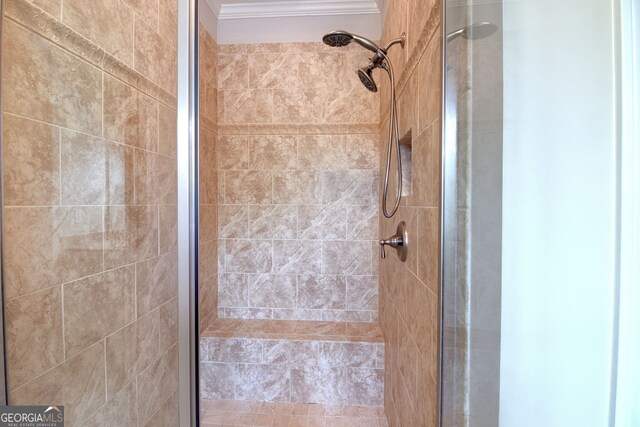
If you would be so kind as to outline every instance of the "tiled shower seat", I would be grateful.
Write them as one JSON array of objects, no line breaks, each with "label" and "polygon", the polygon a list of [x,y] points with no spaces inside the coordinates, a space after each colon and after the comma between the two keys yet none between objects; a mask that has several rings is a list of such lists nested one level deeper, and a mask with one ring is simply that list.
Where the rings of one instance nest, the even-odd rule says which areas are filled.
[{"label": "tiled shower seat", "polygon": [[217,319],[201,338],[201,397],[205,399],[226,399],[262,401],[378,406],[383,404],[384,360],[384,346],[380,329],[377,324],[363,323],[266,320]]}]

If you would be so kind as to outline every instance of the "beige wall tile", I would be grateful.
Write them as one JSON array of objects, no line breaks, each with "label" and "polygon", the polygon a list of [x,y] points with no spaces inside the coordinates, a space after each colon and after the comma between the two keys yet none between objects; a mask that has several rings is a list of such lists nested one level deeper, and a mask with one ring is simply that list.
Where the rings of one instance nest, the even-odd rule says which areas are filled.
[{"label": "beige wall tile", "polygon": [[273,115],[274,96],[272,90],[252,89],[247,90],[220,90],[218,103],[219,113],[218,118],[220,123],[271,123]]},{"label": "beige wall tile", "polygon": [[314,205],[308,206],[298,206],[298,218],[297,222],[298,228],[298,239],[318,240],[317,239],[327,240],[330,239],[345,239],[347,234],[346,225],[346,208],[339,206],[324,205],[320,206]]},{"label": "beige wall tile", "polygon": [[438,288],[440,239],[440,216],[439,209],[435,208],[424,208],[418,210],[418,276],[422,282],[426,284],[432,291],[437,293]]},{"label": "beige wall tile", "polygon": [[434,36],[429,43],[426,51],[417,68],[418,80],[424,83],[422,87],[418,88],[418,92],[419,105],[418,109],[419,127],[419,132],[422,132],[430,125],[441,116],[441,106],[442,90],[440,81],[442,73],[441,59],[442,55],[441,50],[441,35],[438,27]]},{"label": "beige wall tile", "polygon": [[105,235],[104,249],[105,253],[105,268],[109,269],[147,259],[158,255],[158,208],[149,206],[107,206],[105,210],[105,217],[104,221]]},{"label": "beige wall tile", "polygon": [[54,208],[6,208],[4,214],[5,238],[14,244],[5,246],[5,291],[8,299],[102,271],[103,236],[102,229],[102,207],[56,207]]},{"label": "beige wall tile", "polygon": [[61,203],[65,205],[104,205],[106,201],[106,149],[104,140],[67,130],[61,130]]},{"label": "beige wall tile", "polygon": [[125,267],[63,285],[64,305],[65,350],[67,356],[76,354],[135,319],[135,275],[133,267]]},{"label": "beige wall tile", "polygon": [[124,0],[125,3],[132,8],[135,13],[142,19],[152,28],[158,31],[161,31],[158,27],[159,17],[159,4],[158,0]]},{"label": "beige wall tile", "polygon": [[273,172],[273,203],[278,204],[321,204],[321,174],[311,171],[289,171],[285,172]]},{"label": "beige wall tile", "polygon": [[270,205],[250,205],[248,213],[249,217],[249,237],[253,239],[296,239],[296,229],[297,219],[296,210],[290,206]]},{"label": "beige wall tile", "polygon": [[136,264],[136,277],[137,313],[139,317],[155,309],[164,303],[175,297],[177,293],[177,253],[171,253]]},{"label": "beige wall tile", "polygon": [[271,271],[273,264],[272,258],[273,246],[272,241],[248,240],[225,240],[225,271],[232,273],[262,273]]},{"label": "beige wall tile", "polygon": [[244,170],[248,169],[249,163],[249,138],[245,136],[218,136],[218,169],[223,170]]},{"label": "beige wall tile", "polygon": [[60,152],[59,129],[43,123],[5,114],[3,126],[4,156],[4,199],[5,205],[55,205],[59,203],[60,197]]},{"label": "beige wall tile", "polygon": [[141,372],[148,366],[155,361],[160,353],[159,340],[161,325],[160,310],[155,310],[140,318],[106,338],[106,361],[107,383],[107,394],[110,399],[132,381]]},{"label": "beige wall tile", "polygon": [[123,6],[119,0],[102,0],[94,3],[88,8],[83,2],[73,1],[63,1],[62,16],[62,21],[76,31],[86,37],[129,66],[133,65],[133,12],[128,8]]},{"label": "beige wall tile", "polygon": [[39,7],[51,15],[59,19],[61,12],[61,0],[30,0],[33,4]]},{"label": "beige wall tile", "polygon": [[132,87],[106,74],[104,80],[104,130],[105,138],[124,143],[151,151],[158,151],[158,129],[159,125],[158,118],[158,102],[136,90]]},{"label": "beige wall tile", "polygon": [[62,304],[60,287],[54,287],[7,301],[5,311],[7,342],[7,357],[9,372],[8,378],[9,390],[13,390],[58,364],[64,360],[62,317]]},{"label": "beige wall tile", "polygon": [[322,260],[323,272],[329,274],[354,275],[367,275],[371,274],[371,261],[369,255],[370,247],[369,242],[363,241],[322,241]]},{"label": "beige wall tile", "polygon": [[175,299],[167,302],[160,307],[160,329],[159,333],[160,343],[160,352],[165,351],[176,344],[178,337],[177,300]]},{"label": "beige wall tile", "polygon": [[300,59],[297,55],[288,52],[286,53],[266,54],[250,53],[248,56],[248,83],[250,88],[290,88],[298,86],[300,82],[298,70]]},{"label": "beige wall tile", "polygon": [[270,204],[272,201],[272,176],[270,172],[256,171],[227,171],[225,174],[225,202],[231,204]]},{"label": "beige wall tile", "polygon": [[160,254],[164,254],[178,250],[177,249],[177,209],[175,205],[159,205],[159,230],[160,250]]},{"label": "beige wall tile", "polygon": [[35,34],[24,29],[7,20],[3,42],[4,64],[6,72],[4,76],[4,105],[5,111],[51,123],[95,135],[101,135],[102,86],[102,76],[100,71]]},{"label": "beige wall tile", "polygon": [[104,344],[100,342],[95,344],[76,356],[57,366],[46,374],[39,377],[24,386],[17,389],[10,395],[10,404],[15,405],[37,404],[47,405],[53,402],[65,406],[65,422],[70,425],[75,425],[79,421],[87,418],[94,413],[106,402],[105,389]]},{"label": "beige wall tile", "polygon": [[258,275],[248,275],[248,283],[249,305],[252,307],[277,308],[294,308],[296,305],[296,277],[292,275],[282,275],[258,274]]},{"label": "beige wall tile", "polygon": [[177,138],[177,115],[176,111],[162,104],[159,104],[158,127],[158,135],[159,139],[158,148],[159,153],[167,156],[175,158],[176,154]]},{"label": "beige wall tile", "polygon": [[134,200],[134,149],[127,146],[106,141],[106,165],[105,169],[106,175],[107,204],[112,205],[126,205],[133,204]]},{"label": "beige wall tile", "polygon": [[145,427],[171,427],[179,425],[178,393],[174,393],[162,403],[157,412],[149,419],[145,425]]},{"label": "beige wall tile", "polygon": [[320,273],[322,268],[321,259],[321,246],[318,241],[300,240],[275,240],[273,243],[274,247],[273,262],[273,272],[280,274],[293,274]]},{"label": "beige wall tile", "polygon": [[222,90],[239,89],[249,89],[249,83],[248,58],[246,54],[220,54],[218,57],[218,83],[217,87]]},{"label": "beige wall tile", "polygon": [[116,395],[110,398],[107,403],[89,418],[81,424],[85,427],[105,427],[110,426],[133,427],[137,427],[137,400],[135,382],[131,382]]},{"label": "beige wall tile", "polygon": [[295,169],[297,164],[296,153],[296,137],[292,136],[254,136],[249,139],[249,168],[253,170],[282,170]]},{"label": "beige wall tile", "polygon": [[138,376],[137,388],[138,404],[138,419],[140,423],[145,423],[159,410],[166,399],[174,395],[178,386],[178,354],[177,347],[174,346],[146,369]]},{"label": "beige wall tile", "polygon": [[275,89],[273,92],[273,123],[316,123],[322,121],[322,117],[321,112],[325,110],[325,91],[318,89],[301,89],[296,91],[281,89]]},{"label": "beige wall tile", "polygon": [[171,94],[176,94],[176,53],[173,47],[166,43],[159,34],[140,19],[136,17],[135,22],[134,49],[134,68],[141,73],[159,85],[165,90]]},{"label": "beige wall tile", "polygon": [[177,27],[178,4],[176,0],[159,0],[159,33],[169,44],[175,48],[177,48]]},{"label": "beige wall tile", "polygon": [[298,277],[298,286],[297,290],[298,296],[298,306],[302,308],[327,309],[346,309],[346,281],[345,277],[339,276],[331,276],[305,275]]}]

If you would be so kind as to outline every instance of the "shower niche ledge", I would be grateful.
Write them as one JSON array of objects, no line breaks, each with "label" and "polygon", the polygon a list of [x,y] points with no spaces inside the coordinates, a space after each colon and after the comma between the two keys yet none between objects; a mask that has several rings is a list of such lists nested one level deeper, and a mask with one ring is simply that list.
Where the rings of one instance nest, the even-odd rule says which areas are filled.
[{"label": "shower niche ledge", "polygon": [[378,406],[383,405],[384,391],[384,344],[378,324],[365,323],[268,320],[217,319],[203,334],[200,341],[201,361],[201,398],[218,400],[225,399],[236,400]]}]

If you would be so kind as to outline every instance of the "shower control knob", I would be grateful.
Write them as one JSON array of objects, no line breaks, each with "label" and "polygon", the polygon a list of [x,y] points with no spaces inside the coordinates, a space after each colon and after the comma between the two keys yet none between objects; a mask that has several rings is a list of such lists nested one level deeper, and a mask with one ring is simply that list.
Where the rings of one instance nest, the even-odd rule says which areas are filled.
[{"label": "shower control knob", "polygon": [[383,239],[379,241],[380,246],[381,250],[381,258],[384,259],[386,258],[385,246],[389,246],[396,249],[397,254],[400,260],[403,262],[407,259],[407,251],[409,242],[408,233],[405,222],[403,221],[398,224],[397,229],[396,235],[393,236],[387,239]]}]

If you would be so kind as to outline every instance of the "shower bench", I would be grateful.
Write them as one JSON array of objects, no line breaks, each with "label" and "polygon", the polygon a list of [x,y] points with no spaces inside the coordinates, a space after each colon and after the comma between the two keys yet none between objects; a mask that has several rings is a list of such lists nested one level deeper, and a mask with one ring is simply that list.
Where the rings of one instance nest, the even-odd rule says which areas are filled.
[{"label": "shower bench", "polygon": [[219,317],[202,335],[200,341],[201,363],[201,398],[206,399],[221,399],[376,406],[383,405],[384,385],[384,345],[379,325],[371,323],[308,321],[223,319]]}]

